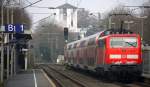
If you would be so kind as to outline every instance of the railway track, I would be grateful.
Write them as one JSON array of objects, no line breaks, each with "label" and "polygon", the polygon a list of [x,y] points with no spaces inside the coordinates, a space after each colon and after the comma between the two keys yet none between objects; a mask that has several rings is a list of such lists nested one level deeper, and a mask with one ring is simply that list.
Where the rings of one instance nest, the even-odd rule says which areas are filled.
[{"label": "railway track", "polygon": [[[55,65],[42,65],[42,69],[48,74],[49,77],[50,75],[50,78],[54,79],[55,84],[59,85],[56,87],[150,87],[150,85],[145,83],[139,82],[134,82],[129,84],[118,82],[109,82],[100,80],[97,78],[91,76],[87,76],[83,74],[69,70],[67,70],[63,67],[65,66]],[[66,81],[67,82],[62,81],[62,79]],[[55,73],[55,75],[53,74],[51,73]],[[56,75],[56,73],[58,74],[60,75]]]},{"label": "railway track", "polygon": [[69,77],[70,76],[67,76],[60,72],[50,67],[46,66],[42,66],[41,68],[46,72],[49,77],[53,80],[56,85],[56,87],[87,87],[85,85],[78,81]]}]

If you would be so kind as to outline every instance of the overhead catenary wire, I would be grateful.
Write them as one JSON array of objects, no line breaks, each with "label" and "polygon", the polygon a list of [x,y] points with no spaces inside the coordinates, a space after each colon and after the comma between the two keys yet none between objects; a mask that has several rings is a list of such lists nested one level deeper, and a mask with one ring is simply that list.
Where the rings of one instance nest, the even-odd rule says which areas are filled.
[{"label": "overhead catenary wire", "polygon": [[31,4],[33,3],[28,0],[25,0],[30,4]]},{"label": "overhead catenary wire", "polygon": [[[30,8],[50,8],[48,7],[44,7],[35,5],[31,5],[33,6],[30,6]],[[28,2],[30,4],[31,4],[33,3],[28,0],[25,1]],[[57,2],[61,0],[51,0]]]},{"label": "overhead catenary wire", "polygon": [[30,4],[31,5],[26,6],[21,9],[23,9],[27,8],[37,3],[42,1],[43,0],[39,0],[35,2]]},{"label": "overhead catenary wire", "polygon": [[33,5],[35,6],[31,6],[29,7],[38,8],[50,8],[48,7],[44,7]]},{"label": "overhead catenary wire", "polygon": [[33,14],[52,14],[50,13],[30,13]]},{"label": "overhead catenary wire", "polygon": [[52,15],[45,17],[33,23],[33,25],[45,20],[46,19],[52,16],[53,14]]}]

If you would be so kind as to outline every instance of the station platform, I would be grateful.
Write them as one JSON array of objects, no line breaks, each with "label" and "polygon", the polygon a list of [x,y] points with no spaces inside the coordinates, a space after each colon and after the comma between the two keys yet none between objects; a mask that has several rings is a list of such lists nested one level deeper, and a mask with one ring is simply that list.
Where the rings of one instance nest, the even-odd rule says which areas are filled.
[{"label": "station platform", "polygon": [[143,77],[150,79],[150,74],[142,74]]},{"label": "station platform", "polygon": [[49,80],[49,78],[43,70],[39,69],[35,69],[31,70],[23,71],[7,80],[4,87],[56,87],[54,84],[50,78]]}]

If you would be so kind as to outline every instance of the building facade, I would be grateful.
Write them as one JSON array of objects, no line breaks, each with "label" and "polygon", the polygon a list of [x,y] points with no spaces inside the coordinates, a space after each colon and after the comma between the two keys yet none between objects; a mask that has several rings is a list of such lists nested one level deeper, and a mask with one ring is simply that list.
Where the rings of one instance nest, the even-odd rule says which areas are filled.
[{"label": "building facade", "polygon": [[69,32],[79,32],[78,28],[77,27],[77,10],[78,8],[74,6],[67,3],[66,3],[62,5],[55,8],[56,9],[51,9],[51,14],[55,14],[53,18],[54,18],[54,24],[57,24],[63,27],[67,27],[69,30]]}]

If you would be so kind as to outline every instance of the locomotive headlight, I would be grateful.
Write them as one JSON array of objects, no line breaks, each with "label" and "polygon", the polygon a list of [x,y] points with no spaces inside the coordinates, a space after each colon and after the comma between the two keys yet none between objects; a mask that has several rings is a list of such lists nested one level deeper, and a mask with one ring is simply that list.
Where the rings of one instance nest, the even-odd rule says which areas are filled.
[{"label": "locomotive headlight", "polygon": [[110,54],[110,59],[121,59],[121,55],[119,54]]},{"label": "locomotive headlight", "polygon": [[131,54],[126,56],[128,57],[126,58],[131,59],[138,59],[138,55],[136,54]]}]

